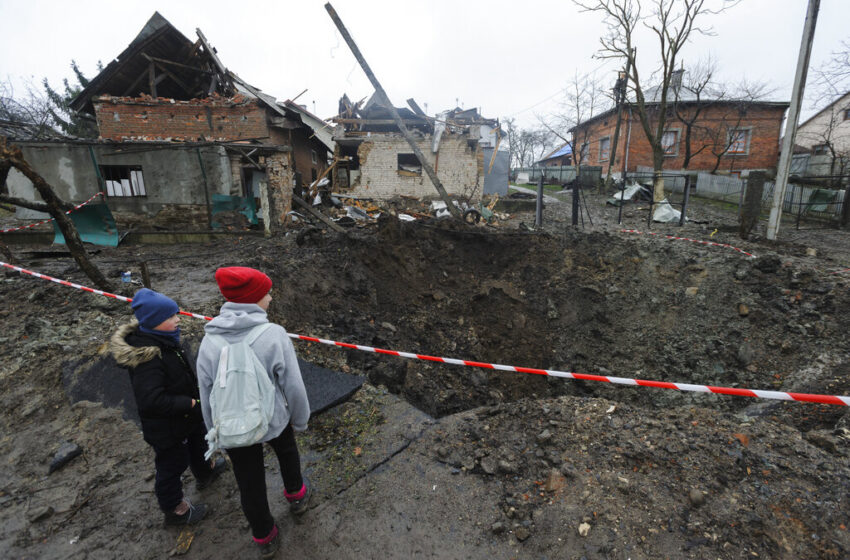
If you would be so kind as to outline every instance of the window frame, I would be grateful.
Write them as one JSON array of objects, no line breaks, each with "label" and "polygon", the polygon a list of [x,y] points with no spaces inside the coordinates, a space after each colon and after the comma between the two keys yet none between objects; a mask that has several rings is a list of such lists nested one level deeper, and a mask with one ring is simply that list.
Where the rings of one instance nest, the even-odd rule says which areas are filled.
[{"label": "window frame", "polygon": [[[748,156],[750,153],[750,149],[752,137],[752,127],[734,127],[727,130],[727,149],[724,155],[735,156]],[[745,138],[743,150],[739,151],[733,151],[733,147],[737,141],[733,142],[732,139],[732,134],[743,133],[745,134]]]},{"label": "window frame", "polygon": [[821,144],[817,144],[812,146],[811,150],[813,156],[830,155],[829,145],[826,143]]},{"label": "window frame", "polygon": [[[677,128],[671,128],[673,129],[668,129],[663,132],[660,142],[663,150],[663,157],[678,157],[679,153],[680,135],[680,130]],[[668,134],[674,134],[675,138],[674,142],[667,148],[664,147],[664,137]],[[673,151],[669,151],[672,147]]]},{"label": "window frame", "polygon": [[[609,161],[611,157],[611,136],[606,136],[599,139],[599,157],[598,162],[604,162]],[[603,144],[607,144],[607,150],[603,152]]]},{"label": "window frame", "polygon": [[311,160],[313,164],[317,164],[318,162],[318,157],[317,152],[315,149],[311,149]]},{"label": "window frame", "polygon": [[[405,176],[422,176],[422,166],[415,153],[400,152],[396,154],[397,156],[397,174]],[[407,169],[403,169],[403,166],[414,167],[418,167],[418,171],[412,171]],[[411,162],[409,163],[401,160],[407,160]]]},{"label": "window frame", "polygon": [[142,165],[98,165],[98,170],[103,181],[103,186],[107,197],[118,198],[140,198],[147,197],[146,187]]}]

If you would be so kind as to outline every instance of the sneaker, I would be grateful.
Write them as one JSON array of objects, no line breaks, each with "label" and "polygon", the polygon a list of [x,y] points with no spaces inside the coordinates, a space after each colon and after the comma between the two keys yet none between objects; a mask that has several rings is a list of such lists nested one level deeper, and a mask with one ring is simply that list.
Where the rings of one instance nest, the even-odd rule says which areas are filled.
[{"label": "sneaker", "polygon": [[189,505],[188,510],[182,514],[178,514],[173,512],[166,512],[164,516],[164,525],[169,526],[191,525],[200,522],[205,516],[207,512],[207,506],[204,504],[196,504],[194,505],[186,500]]},{"label": "sneaker", "polygon": [[203,480],[196,480],[196,489],[200,491],[209,487],[227,468],[227,461],[222,457],[218,457],[213,464],[211,471],[207,478]]},{"label": "sneaker", "polygon": [[259,548],[261,557],[265,560],[273,558],[276,554],[279,548],[280,542],[278,529],[276,524],[269,535],[263,539],[253,539]]},{"label": "sneaker", "polygon": [[303,495],[298,499],[291,497],[285,493],[286,498],[289,502],[290,512],[294,515],[301,515],[307,511],[309,499],[312,493],[312,489],[306,476],[303,480]]}]

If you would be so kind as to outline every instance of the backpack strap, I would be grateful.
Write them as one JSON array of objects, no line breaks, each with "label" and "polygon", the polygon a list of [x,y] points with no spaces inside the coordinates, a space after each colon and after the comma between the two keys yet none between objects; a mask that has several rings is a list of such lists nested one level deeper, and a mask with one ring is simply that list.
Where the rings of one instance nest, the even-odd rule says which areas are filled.
[{"label": "backpack strap", "polygon": [[267,322],[253,327],[244,340],[247,345],[250,346],[273,324]]}]

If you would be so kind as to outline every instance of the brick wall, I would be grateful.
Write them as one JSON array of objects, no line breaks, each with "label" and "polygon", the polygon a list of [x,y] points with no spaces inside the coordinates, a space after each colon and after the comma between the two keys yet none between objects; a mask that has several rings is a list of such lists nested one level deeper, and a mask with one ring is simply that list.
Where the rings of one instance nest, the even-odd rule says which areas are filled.
[{"label": "brick wall", "polygon": [[239,96],[231,98],[210,97],[202,101],[184,101],[160,98],[154,99],[148,96],[137,98],[103,96],[95,99],[95,111],[101,138],[118,141],[131,140],[219,141],[269,137],[269,131],[265,109],[255,100]]},{"label": "brick wall", "polygon": [[[402,136],[389,134],[375,134],[358,147],[360,163],[360,180],[349,192],[353,195],[384,199],[402,195],[418,197],[437,197],[438,193],[424,170],[417,176],[407,176],[398,172],[398,154],[413,154],[412,150]],[[480,197],[481,191],[480,151],[476,144],[474,149],[467,144],[468,136],[443,134],[438,154],[431,153],[431,136],[418,140],[418,145],[428,161],[435,167],[438,177],[449,194],[470,196],[474,198]]]},{"label": "brick wall", "polygon": [[[693,154],[688,166],[689,170],[711,171],[715,166],[718,158],[711,151],[720,152],[725,147],[727,130],[731,128],[745,129],[749,131],[749,142],[747,154],[726,154],[721,156],[718,171],[738,171],[746,169],[775,169],[778,162],[780,130],[785,108],[769,106],[752,106],[742,116],[734,105],[706,108],[699,116],[692,133],[691,149]],[[627,142],[629,146],[628,171],[633,172],[640,166],[653,167],[652,151],[637,114],[631,116],[631,137],[628,141],[629,113],[624,110],[613,173],[622,172]],[[612,147],[616,120],[616,112],[576,129],[576,151],[578,152],[582,143],[587,142],[589,146],[588,157],[582,160],[582,165],[601,165],[605,174],[612,159],[601,159],[600,142],[608,136]],[[685,125],[675,117],[667,120],[667,130],[679,131],[675,154],[664,158],[664,169],[681,170],[684,164],[685,148]]]},{"label": "brick wall", "polygon": [[289,153],[278,153],[264,158],[267,176],[269,195],[269,229],[276,232],[289,221],[288,213],[292,208],[293,178],[292,168]]},{"label": "brick wall", "polygon": [[[325,146],[315,139],[311,139],[306,131],[302,129],[293,129],[291,137],[291,145],[293,149],[294,163],[294,172],[300,172],[303,184],[307,187],[312,181],[313,170],[316,174],[316,177],[320,176],[327,166],[327,156],[328,152]],[[316,162],[313,161],[313,151],[316,155]]]}]

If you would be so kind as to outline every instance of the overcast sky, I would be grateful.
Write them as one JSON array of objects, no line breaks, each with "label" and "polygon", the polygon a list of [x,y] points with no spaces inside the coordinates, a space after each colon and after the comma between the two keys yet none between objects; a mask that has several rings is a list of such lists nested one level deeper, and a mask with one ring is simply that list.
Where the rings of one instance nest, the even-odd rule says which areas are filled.
[{"label": "overcast sky", "polygon": [[[430,114],[456,106],[481,108],[485,117],[515,117],[522,126],[535,126],[537,116],[556,110],[570,76],[595,72],[613,83],[617,64],[594,58],[603,28],[600,14],[580,12],[569,0],[481,1],[477,0],[333,0],[333,5],[396,106],[403,106],[411,96]],[[123,0],[116,2],[90,1],[0,0],[0,78],[12,80],[20,89],[21,80],[48,78],[56,88],[64,77],[71,77],[70,60],[75,59],[87,76],[94,77],[98,59],[106,64],[128,45],[155,10],[159,12],[189,39],[194,40],[199,27],[219,53],[222,63],[245,80],[282,101],[308,89],[298,100],[323,118],[335,115],[339,97],[345,92],[354,101],[370,95],[374,91],[324,9],[324,0],[297,0],[268,2]],[[721,73],[728,81],[750,80],[770,82],[776,89],[774,100],[789,100],[807,4],[807,0],[745,0],[727,12],[701,20],[714,28],[714,36],[697,36],[684,50],[681,59],[686,65],[709,54],[718,61]],[[818,66],[849,37],[850,0],[822,0],[812,55],[812,67]],[[645,77],[657,61],[657,45],[647,36],[639,45],[638,56]],[[806,103],[803,116],[813,113]]]}]

